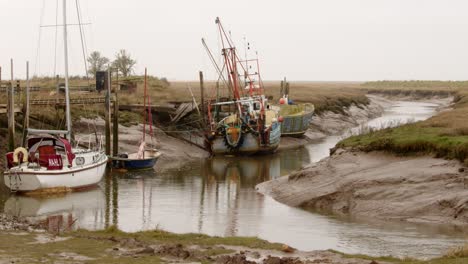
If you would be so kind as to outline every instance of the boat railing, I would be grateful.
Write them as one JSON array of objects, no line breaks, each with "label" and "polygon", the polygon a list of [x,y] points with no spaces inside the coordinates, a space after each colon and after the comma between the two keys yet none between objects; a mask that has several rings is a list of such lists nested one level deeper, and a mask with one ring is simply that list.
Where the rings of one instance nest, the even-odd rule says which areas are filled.
[{"label": "boat railing", "polygon": [[90,133],[92,134],[81,135],[76,141],[76,147],[87,147],[87,150],[95,150],[100,152],[103,148],[103,135],[99,133],[100,134]]}]

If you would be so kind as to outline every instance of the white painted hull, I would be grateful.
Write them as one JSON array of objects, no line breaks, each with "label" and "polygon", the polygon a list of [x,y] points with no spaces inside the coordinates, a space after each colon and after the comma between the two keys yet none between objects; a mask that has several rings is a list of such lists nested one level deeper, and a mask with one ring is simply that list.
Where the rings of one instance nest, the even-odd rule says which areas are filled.
[{"label": "white painted hull", "polygon": [[84,192],[75,192],[60,196],[54,196],[45,198],[41,197],[34,197],[18,195],[11,196],[4,204],[4,212],[9,215],[20,217],[25,217],[46,216],[63,213],[76,213],[80,211],[96,209],[99,210],[105,208],[105,197],[103,191],[98,188]]},{"label": "white painted hull", "polygon": [[37,170],[16,168],[5,172],[4,175],[4,183],[10,190],[23,192],[57,188],[74,189],[84,188],[98,184],[102,179],[106,170],[107,158],[104,154],[98,162],[83,166],[74,166],[71,168],[65,167],[61,170],[54,171],[42,170]]}]

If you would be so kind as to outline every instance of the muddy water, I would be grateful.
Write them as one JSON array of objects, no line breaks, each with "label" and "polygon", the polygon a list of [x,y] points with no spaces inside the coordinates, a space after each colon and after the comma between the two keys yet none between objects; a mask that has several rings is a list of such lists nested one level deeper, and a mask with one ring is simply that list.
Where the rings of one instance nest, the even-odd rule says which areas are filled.
[{"label": "muddy water", "polygon": [[[444,252],[450,247],[466,243],[464,233],[452,227],[429,226],[398,223],[381,223],[373,221],[338,218],[286,206],[256,192],[254,188],[257,183],[285,175],[306,165],[328,156],[329,150],[344,136],[332,136],[299,149],[281,152],[270,156],[241,158],[227,157],[219,157],[193,163],[190,168],[180,171],[172,171],[158,174],[152,171],[126,173],[110,172],[99,188],[86,192],[74,193],[59,197],[37,198],[24,197],[0,193],[0,209],[6,213],[40,220],[52,215],[63,215],[66,220],[70,214],[76,219],[75,226],[90,229],[101,229],[111,225],[117,225],[121,230],[132,231],[158,228],[177,233],[197,232],[221,236],[257,236],[271,241],[285,243],[302,250],[333,249],[350,253],[422,257],[434,256]],[[382,127],[425,119],[434,114],[437,105],[413,102],[395,102],[383,116],[367,123],[372,127]]]}]

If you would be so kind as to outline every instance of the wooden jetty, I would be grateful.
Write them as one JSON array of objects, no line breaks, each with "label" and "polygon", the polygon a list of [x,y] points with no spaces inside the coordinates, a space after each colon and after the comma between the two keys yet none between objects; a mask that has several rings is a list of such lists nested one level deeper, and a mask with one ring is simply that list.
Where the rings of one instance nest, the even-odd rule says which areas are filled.
[{"label": "wooden jetty", "polygon": [[[7,104],[0,104],[0,114],[7,114],[7,106],[8,108]],[[14,108],[14,112],[17,113],[22,112],[22,111],[21,107],[15,106]]]},{"label": "wooden jetty", "polygon": [[[151,109],[152,112],[160,114],[163,113],[168,115],[171,123],[176,123],[196,109],[198,105],[192,102],[170,102],[163,104],[155,104],[146,107],[147,108]],[[128,104],[126,105],[119,105],[119,110],[130,111],[140,112],[145,111],[145,108],[143,105],[137,104]]]},{"label": "wooden jetty", "polygon": [[[106,103],[106,97],[83,97],[81,98],[70,98],[70,104],[80,104],[84,105],[97,104],[102,104]],[[64,98],[60,98],[58,99],[31,99],[30,101],[30,105],[65,105],[65,100]]]}]

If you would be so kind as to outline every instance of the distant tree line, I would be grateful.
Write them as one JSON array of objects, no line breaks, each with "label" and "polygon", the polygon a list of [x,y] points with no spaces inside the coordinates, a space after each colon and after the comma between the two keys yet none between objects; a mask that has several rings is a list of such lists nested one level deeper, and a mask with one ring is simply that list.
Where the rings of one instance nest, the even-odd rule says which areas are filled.
[{"label": "distant tree line", "polygon": [[120,74],[124,77],[126,77],[130,75],[134,72],[134,68],[136,64],[136,60],[132,59],[130,55],[126,50],[123,49],[115,54],[114,60],[110,63],[110,60],[106,57],[102,56],[99,51],[95,51],[90,54],[87,59],[89,66],[88,73],[94,77],[97,71],[102,71],[107,70],[107,68],[111,63],[111,67],[117,69]]}]

